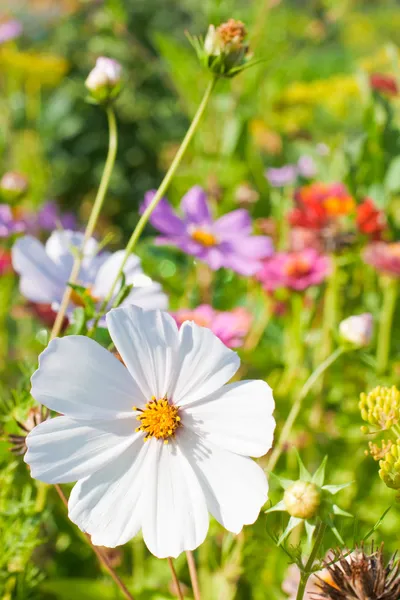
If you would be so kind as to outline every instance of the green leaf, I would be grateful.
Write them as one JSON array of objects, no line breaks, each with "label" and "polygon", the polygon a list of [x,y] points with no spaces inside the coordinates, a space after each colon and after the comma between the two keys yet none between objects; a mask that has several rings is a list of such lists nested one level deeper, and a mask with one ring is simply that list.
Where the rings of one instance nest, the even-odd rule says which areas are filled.
[{"label": "green leaf", "polygon": [[40,587],[43,592],[54,594],[58,600],[71,600],[72,597],[75,600],[116,600],[116,598],[122,598],[122,594],[116,595],[116,590],[114,585],[105,581],[97,581],[90,579],[69,579],[59,579],[44,582]]},{"label": "green leaf", "polygon": [[297,449],[295,449],[296,457],[298,462],[300,474],[299,475],[299,479],[306,482],[310,482],[312,481],[312,477],[308,470],[305,467],[302,461],[299,453]]},{"label": "green leaf", "polygon": [[381,516],[374,525],[367,533],[363,538],[363,541],[366,541],[370,536],[374,534],[374,533],[380,526],[388,512],[390,511],[393,505],[390,505],[383,513]]},{"label": "green leaf", "polygon": [[296,528],[299,524],[303,522],[303,519],[296,517],[291,516],[289,520],[288,524],[285,530],[280,537],[278,541],[278,546],[282,544],[282,543],[290,533],[292,530]]},{"label": "green leaf", "polygon": [[354,518],[352,517],[354,516],[350,513],[343,510],[335,504],[332,507],[333,512],[336,516],[337,515]]},{"label": "green leaf", "polygon": [[322,489],[333,495],[334,495],[340,491],[350,486],[353,482],[343,483],[345,484],[335,485],[325,485],[320,489]]},{"label": "green leaf", "polygon": [[265,511],[266,514],[271,512],[280,511],[286,511],[286,506],[283,500],[282,500],[275,505]]},{"label": "green leaf", "polygon": [[396,192],[400,191],[400,156],[396,156],[391,162],[387,171],[384,184],[385,184],[385,188],[387,192]]},{"label": "green leaf", "polygon": [[49,339],[49,331],[46,329],[42,329],[35,335],[36,339],[39,343],[45,347],[48,345]]},{"label": "green leaf", "polygon": [[289,487],[294,483],[294,480],[292,480],[286,479],[276,475],[275,473],[271,472],[270,471],[269,476],[273,479],[285,490]]},{"label": "green leaf", "polygon": [[305,522],[305,526],[307,537],[307,543],[310,548],[312,545],[312,541],[315,529],[316,529],[316,525],[314,525],[306,520]]},{"label": "green leaf", "polygon": [[326,465],[328,458],[329,457],[325,456],[321,464],[315,472],[312,477],[312,482],[318,486],[318,487],[322,487],[324,482],[325,476],[325,471]]},{"label": "green leaf", "polygon": [[78,335],[83,334],[86,328],[86,313],[84,307],[77,307],[73,313],[73,317],[71,325],[68,328],[67,333],[70,335]]}]

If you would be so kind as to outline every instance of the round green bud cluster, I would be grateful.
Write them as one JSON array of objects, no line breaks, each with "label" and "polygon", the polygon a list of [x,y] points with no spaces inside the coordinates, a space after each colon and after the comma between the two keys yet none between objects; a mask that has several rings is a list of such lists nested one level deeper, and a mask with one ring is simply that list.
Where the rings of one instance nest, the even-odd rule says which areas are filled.
[{"label": "round green bud cluster", "polygon": [[291,516],[304,519],[309,519],[316,515],[321,502],[321,490],[315,483],[298,480],[288,487],[285,492],[283,500],[287,511]]},{"label": "round green bud cluster", "polygon": [[[367,394],[363,393],[360,396],[359,406],[363,420],[374,426],[378,426],[379,429],[384,430],[390,429],[394,425],[398,423],[400,419],[400,393],[396,386],[388,387],[378,386]],[[364,427],[363,430],[365,433],[369,433],[369,429]]]},{"label": "round green bud cluster", "polygon": [[380,466],[379,475],[384,482],[388,487],[393,489],[400,490],[400,446],[399,442],[392,445],[389,452],[386,454],[384,459],[380,460],[379,465]]}]

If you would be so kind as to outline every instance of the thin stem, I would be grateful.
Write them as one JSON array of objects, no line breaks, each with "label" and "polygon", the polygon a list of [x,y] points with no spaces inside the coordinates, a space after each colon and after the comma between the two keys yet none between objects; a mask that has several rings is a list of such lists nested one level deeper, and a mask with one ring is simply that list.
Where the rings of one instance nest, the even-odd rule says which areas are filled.
[{"label": "thin stem", "polygon": [[[85,246],[88,240],[92,237],[104,202],[116,158],[117,150],[117,125],[114,111],[111,105],[107,109],[107,114],[109,130],[109,144],[107,158],[99,187],[85,231],[83,243],[78,255],[75,259],[69,279],[69,283],[76,284],[78,278],[84,255]],[[65,290],[57,316],[55,320],[51,334],[51,340],[58,336],[61,330],[70,299],[72,288],[68,285]]]},{"label": "thin stem", "polygon": [[319,366],[309,377],[303,386],[297,398],[293,404],[289,414],[282,429],[279,439],[269,459],[267,466],[268,470],[272,471],[275,467],[281,455],[284,446],[290,434],[292,428],[302,406],[303,401],[322,374],[347,350],[343,347],[339,347],[326,359]]},{"label": "thin stem", "polygon": [[296,598],[296,600],[303,600],[305,589],[309,578],[312,572],[313,565],[318,554],[325,533],[326,527],[325,523],[320,522],[317,527],[316,538],[312,549],[304,570],[301,574],[300,582]]},{"label": "thin stem", "polygon": [[105,313],[108,306],[112,298],[117,285],[123,272],[123,270],[130,255],[133,251],[150,217],[168,188],[197,129],[204,112],[206,108],[217,80],[216,78],[212,78],[207,87],[201,102],[190,126],[172,162],[153,199],[141,216],[130,238],[126,247],[124,258],[108,294],[104,300],[90,332],[91,335],[96,327],[99,321]]},{"label": "thin stem", "polygon": [[194,557],[192,551],[186,551],[187,562],[188,564],[193,593],[194,600],[201,600],[200,588],[199,585],[196,565]]},{"label": "thin stem", "polygon": [[167,559],[171,572],[175,590],[174,590],[179,600],[184,600],[184,597],[181,590],[180,585],[174,566],[172,559],[169,556]]},{"label": "thin stem", "polygon": [[[85,538],[92,548],[98,559],[101,564],[109,574],[112,578],[123,594],[128,600],[134,600],[133,596],[126,587],[123,581],[119,577],[112,567],[106,554],[102,551],[100,547],[94,546],[91,540],[89,535],[85,533]],[[55,484],[55,488],[65,507],[68,509],[68,501],[60,485]]]},{"label": "thin stem", "polygon": [[336,257],[332,254],[332,270],[325,293],[324,303],[323,320],[322,342],[321,355],[322,361],[332,352],[332,334],[335,329],[338,318],[338,305],[339,283],[339,270]]},{"label": "thin stem", "polygon": [[377,347],[377,371],[379,375],[385,373],[388,367],[392,332],[392,325],[393,317],[396,305],[398,290],[397,280],[394,278],[387,277],[382,278],[383,294],[383,300],[381,313]]}]

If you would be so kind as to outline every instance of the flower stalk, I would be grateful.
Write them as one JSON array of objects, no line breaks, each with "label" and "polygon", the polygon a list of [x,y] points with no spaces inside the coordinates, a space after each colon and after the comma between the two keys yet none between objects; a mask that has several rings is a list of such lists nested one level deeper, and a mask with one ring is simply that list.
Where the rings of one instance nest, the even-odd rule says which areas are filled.
[{"label": "flower stalk", "polygon": [[376,357],[377,361],[377,370],[378,374],[382,374],[386,372],[388,367],[390,350],[392,323],[397,300],[398,290],[398,281],[396,278],[388,277],[382,277],[383,297],[382,309],[380,319],[380,324],[378,336]]},{"label": "flower stalk", "polygon": [[[107,157],[100,184],[85,231],[83,244],[74,262],[68,283],[77,284],[79,275],[84,255],[85,246],[88,240],[92,237],[105,199],[116,158],[118,141],[115,113],[111,104],[106,108],[109,130],[109,145]],[[58,313],[55,320],[51,334],[51,340],[59,335],[70,300],[72,289],[68,284],[65,290]]]},{"label": "flower stalk", "polygon": [[174,585],[174,590],[178,599],[180,600],[184,600],[184,597],[180,587],[179,579],[178,579],[174,565],[172,560],[169,556],[167,559],[169,567],[171,571],[172,578]]},{"label": "flower stalk", "polygon": [[301,409],[303,401],[315,384],[326,370],[345,352],[349,350],[344,347],[340,346],[326,359],[319,366],[309,377],[303,386],[293,405],[282,429],[279,439],[272,452],[268,461],[267,468],[269,471],[273,471],[282,453],[283,448],[288,439],[294,424]]},{"label": "flower stalk", "polygon": [[215,76],[209,82],[197,111],[189,128],[171,164],[154,197],[141,216],[129,240],[125,250],[125,255],[108,294],[103,303],[91,329],[89,335],[93,334],[100,319],[105,313],[120,279],[124,268],[130,255],[134,250],[139,239],[152,213],[159,203],[169,186],[196,131],[207,106],[217,80]]},{"label": "flower stalk", "polygon": [[316,536],[315,541],[308,559],[304,569],[301,574],[300,584],[297,593],[296,600],[303,600],[304,595],[306,586],[309,578],[312,573],[314,563],[319,551],[320,547],[322,543],[326,528],[326,523],[320,522],[317,527]]},{"label": "flower stalk", "polygon": [[201,600],[200,588],[199,585],[196,565],[193,553],[190,551],[186,551],[186,555],[189,571],[191,581],[194,600]]}]

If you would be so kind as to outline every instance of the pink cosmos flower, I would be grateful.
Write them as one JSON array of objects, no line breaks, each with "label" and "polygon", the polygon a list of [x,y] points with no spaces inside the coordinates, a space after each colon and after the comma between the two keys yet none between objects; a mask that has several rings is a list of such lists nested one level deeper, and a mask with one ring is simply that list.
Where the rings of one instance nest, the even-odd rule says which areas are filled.
[{"label": "pink cosmos flower", "polygon": [[15,218],[11,209],[9,205],[5,204],[0,204],[0,238],[5,238],[17,233],[19,233],[25,230],[25,223],[21,220]]},{"label": "pink cosmos flower", "polygon": [[172,314],[179,328],[184,321],[192,321],[200,326],[209,328],[228,348],[235,348],[241,346],[246,335],[251,325],[252,317],[248,311],[242,307],[238,307],[231,311],[218,311],[214,309],[209,305],[203,304],[194,309],[181,309]]},{"label": "pink cosmos flower", "polygon": [[372,265],[377,270],[395,277],[400,277],[400,242],[389,243],[381,242],[377,242],[368,245],[364,252],[363,258],[366,263]]},{"label": "pink cosmos flower", "polygon": [[277,253],[270,259],[266,261],[262,269],[258,272],[257,276],[267,291],[273,291],[281,287],[288,288],[297,291],[303,291],[309,287],[320,284],[329,275],[331,268],[330,257],[319,254],[315,249],[307,249],[299,252],[283,252]]},{"label": "pink cosmos flower", "polygon": [[[249,213],[243,209],[238,209],[224,215],[216,220],[213,220],[205,192],[201,187],[195,186],[190,189],[182,199],[181,204],[182,217],[178,216],[164,197],[150,216],[150,223],[164,235],[157,239],[157,243],[176,246],[186,253],[195,256],[209,265],[211,269],[216,270],[222,267],[229,268],[242,275],[254,275],[262,265],[262,261],[273,254],[273,246],[269,237],[252,235],[252,222]],[[149,191],[145,196],[142,211],[147,208],[154,196],[155,191]]]},{"label": "pink cosmos flower", "polygon": [[12,271],[11,255],[9,251],[5,249],[1,248],[0,249],[0,276]]}]

